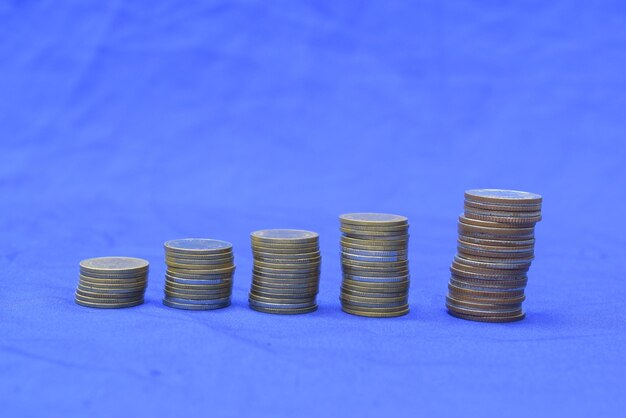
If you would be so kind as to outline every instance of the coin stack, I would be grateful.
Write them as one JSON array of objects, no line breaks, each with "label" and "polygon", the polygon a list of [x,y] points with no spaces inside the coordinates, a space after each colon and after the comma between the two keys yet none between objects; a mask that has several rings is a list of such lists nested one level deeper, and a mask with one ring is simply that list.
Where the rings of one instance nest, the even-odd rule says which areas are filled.
[{"label": "coin stack", "polygon": [[172,308],[191,310],[212,310],[226,307],[230,305],[234,270],[235,268],[231,242],[210,239],[188,238],[167,241],[164,245],[165,249],[165,259],[167,267],[165,278],[165,284],[163,304]]},{"label": "coin stack", "polygon": [[319,237],[318,233],[302,230],[280,229],[259,230],[251,234],[251,240],[254,263],[251,288],[249,295],[249,304],[252,309],[262,312],[278,314],[299,314],[313,312],[318,308],[316,298],[319,287],[321,257],[319,249]]},{"label": "coin stack", "polygon": [[370,317],[395,317],[404,315],[409,312],[408,300],[409,280],[408,253],[408,220],[405,216],[371,213],[352,213],[339,216],[342,235],[341,240],[341,259],[343,276],[340,299],[343,311],[351,314]]},{"label": "coin stack", "polygon": [[144,302],[144,294],[146,289],[149,264],[146,260],[128,257],[102,257],[84,260],[80,262],[80,274],[79,281],[75,295],[75,302],[82,306],[98,308],[122,308],[140,305]]},{"label": "coin stack", "polygon": [[542,196],[532,193],[508,190],[490,189],[478,189],[465,192],[464,214],[460,216],[458,226],[458,250],[451,267],[451,275],[446,305],[450,314],[463,319],[485,322],[510,322],[523,319],[525,315],[522,309],[522,303],[525,299],[524,289],[527,283],[527,274],[534,256],[534,225],[541,220]]}]

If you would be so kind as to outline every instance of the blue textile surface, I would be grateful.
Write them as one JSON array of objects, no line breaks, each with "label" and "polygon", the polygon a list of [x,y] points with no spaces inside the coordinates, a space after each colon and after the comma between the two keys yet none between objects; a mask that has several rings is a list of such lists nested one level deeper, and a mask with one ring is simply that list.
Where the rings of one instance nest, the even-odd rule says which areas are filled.
[{"label": "blue textile surface", "polygon": [[[464,414],[490,416],[619,416],[626,408],[625,176],[626,152],[626,13],[623,1],[556,1],[548,2],[465,1],[367,2],[299,1],[179,2],[98,2],[8,1],[0,3],[0,272],[0,403],[2,416],[297,416],[416,416]],[[483,324],[457,320],[446,313],[444,302],[464,189],[480,187],[514,188],[544,195],[544,220],[537,227],[536,259],[531,269],[525,308],[528,318],[516,324]],[[355,317],[340,312],[338,297],[340,283],[338,214],[353,211],[391,212],[408,216],[411,224],[411,312],[407,317],[381,320]],[[246,307],[251,268],[250,231],[278,227],[310,229],[320,233],[323,263],[318,313],[293,317],[260,314]],[[223,239],[234,243],[237,267],[232,307],[216,312],[185,312],[162,307],[163,241],[190,236]],[[108,311],[82,308],[73,303],[79,260],[108,254],[147,258],[152,263],[146,304],[136,308]]]}]

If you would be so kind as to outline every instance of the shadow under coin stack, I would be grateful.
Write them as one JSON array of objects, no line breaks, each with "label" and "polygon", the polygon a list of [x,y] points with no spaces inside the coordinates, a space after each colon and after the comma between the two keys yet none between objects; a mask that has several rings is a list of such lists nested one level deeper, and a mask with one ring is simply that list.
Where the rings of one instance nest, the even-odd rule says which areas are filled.
[{"label": "shadow under coin stack", "polygon": [[542,197],[536,194],[509,190],[489,189],[478,189],[465,192],[464,214],[460,216],[458,227],[458,252],[451,267],[451,276],[448,287],[449,293],[446,299],[446,305],[450,314],[463,319],[485,322],[510,322],[523,319],[525,315],[522,309],[522,303],[525,299],[524,291],[527,283],[527,274],[534,256],[534,225],[541,220],[541,211]]},{"label": "shadow under coin stack", "polygon": [[80,274],[79,281],[75,295],[75,302],[83,306],[97,308],[125,308],[139,305],[143,303],[147,280],[149,264],[146,260],[128,257],[102,257],[84,260],[80,262]]},{"label": "shadow under coin stack", "polygon": [[341,259],[343,276],[340,299],[343,311],[351,314],[370,317],[395,317],[404,315],[409,312],[408,300],[409,282],[408,249],[408,219],[403,216],[387,214],[365,213],[353,213],[340,216],[340,228],[343,234],[341,241]]},{"label": "shadow under coin stack", "polygon": [[163,304],[172,308],[191,310],[210,310],[224,308],[230,306],[233,278],[235,267],[231,242],[209,239],[200,239],[188,238],[168,241],[164,244],[165,250],[166,272]]},{"label": "shadow under coin stack", "polygon": [[259,230],[250,234],[254,261],[253,274],[251,288],[249,295],[249,306],[254,310],[267,313],[280,314],[299,314],[312,312],[318,309],[316,299],[319,288],[321,257],[319,249],[319,237],[318,233],[302,230],[280,229]]}]

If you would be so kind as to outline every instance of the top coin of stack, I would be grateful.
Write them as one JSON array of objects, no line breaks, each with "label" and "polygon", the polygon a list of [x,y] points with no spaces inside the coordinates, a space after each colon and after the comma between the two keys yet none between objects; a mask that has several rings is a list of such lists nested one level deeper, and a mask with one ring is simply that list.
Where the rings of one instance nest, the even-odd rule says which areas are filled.
[{"label": "top coin of stack", "polygon": [[408,219],[403,216],[389,214],[367,213],[352,213],[339,216],[342,234],[341,243],[341,258],[343,275],[340,299],[344,311],[351,314],[372,317],[393,317],[408,314],[409,267],[408,262]]},{"label": "top coin of stack", "polygon": [[207,310],[223,308],[231,304],[232,280],[235,269],[232,247],[231,243],[219,240],[198,238],[187,238],[167,241],[164,245],[167,269],[166,273],[163,305],[174,308],[192,310]]},{"label": "top coin of stack", "polygon": [[523,319],[525,315],[522,309],[522,303],[525,299],[524,291],[527,281],[527,273],[534,258],[534,225],[541,220],[541,211],[542,197],[536,194],[510,190],[488,189],[477,189],[465,191],[464,214],[460,216],[458,227],[459,234],[457,252],[451,267],[451,275],[446,305],[450,314],[465,319],[486,322],[510,322]]},{"label": "top coin of stack", "polygon": [[257,231],[251,234],[251,241],[254,260],[253,277],[249,298],[249,304],[252,309],[262,312],[278,314],[298,314],[312,312],[317,309],[316,297],[319,289],[319,283],[321,259],[319,248],[319,234],[310,231],[286,229],[270,229]]},{"label": "top coin of stack", "polygon": [[127,257],[102,257],[84,260],[80,262],[80,274],[79,281],[75,295],[75,302],[82,306],[98,308],[123,308],[143,304],[146,287],[149,263],[143,259]]}]

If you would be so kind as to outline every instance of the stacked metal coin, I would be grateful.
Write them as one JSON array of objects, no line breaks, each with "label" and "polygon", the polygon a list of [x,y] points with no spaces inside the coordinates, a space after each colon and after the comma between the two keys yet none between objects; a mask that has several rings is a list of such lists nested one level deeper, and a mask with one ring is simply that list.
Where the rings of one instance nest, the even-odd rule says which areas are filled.
[{"label": "stacked metal coin", "polygon": [[316,298],[319,288],[321,258],[319,247],[319,237],[318,233],[302,230],[280,229],[259,230],[251,234],[252,249],[254,260],[251,289],[249,295],[249,304],[252,309],[262,312],[278,314],[299,314],[313,312],[318,308]]},{"label": "stacked metal coin", "polygon": [[356,315],[372,317],[394,317],[404,315],[409,312],[408,300],[409,282],[408,247],[408,219],[403,216],[387,214],[365,213],[352,213],[339,216],[342,235],[341,240],[341,259],[343,276],[340,299],[343,311]]},{"label": "stacked metal coin", "polygon": [[167,267],[165,278],[165,284],[163,304],[169,307],[190,310],[209,310],[223,308],[229,306],[231,302],[232,285],[235,268],[231,242],[209,239],[189,238],[168,241],[164,244],[165,250],[165,259]]},{"label": "stacked metal coin", "polygon": [[542,197],[536,194],[510,190],[488,189],[478,189],[465,192],[464,214],[460,216],[458,226],[458,252],[452,263],[446,305],[450,314],[463,319],[486,322],[511,322],[525,318],[521,303],[525,300],[525,289],[527,282],[527,273],[534,258],[534,247],[535,241],[534,230],[535,224],[541,220],[541,211]]},{"label": "stacked metal coin", "polygon": [[146,260],[128,257],[102,257],[84,260],[80,262],[80,274],[79,281],[75,295],[75,302],[82,306],[98,308],[124,308],[139,305],[144,302],[144,294],[146,289],[149,264]]}]

